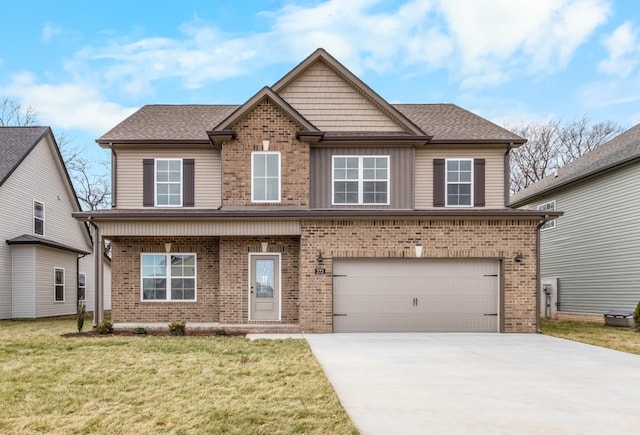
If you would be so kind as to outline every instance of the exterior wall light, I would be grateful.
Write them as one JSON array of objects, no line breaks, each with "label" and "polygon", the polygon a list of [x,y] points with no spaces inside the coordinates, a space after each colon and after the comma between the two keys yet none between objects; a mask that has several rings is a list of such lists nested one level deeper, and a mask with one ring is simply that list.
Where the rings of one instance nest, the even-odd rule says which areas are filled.
[{"label": "exterior wall light", "polygon": [[520,252],[518,253],[517,253],[514,259],[515,262],[521,262],[524,258],[523,254]]},{"label": "exterior wall light", "polygon": [[322,263],[324,262],[324,258],[322,254],[322,251],[318,251],[318,254],[316,259],[318,263]]}]

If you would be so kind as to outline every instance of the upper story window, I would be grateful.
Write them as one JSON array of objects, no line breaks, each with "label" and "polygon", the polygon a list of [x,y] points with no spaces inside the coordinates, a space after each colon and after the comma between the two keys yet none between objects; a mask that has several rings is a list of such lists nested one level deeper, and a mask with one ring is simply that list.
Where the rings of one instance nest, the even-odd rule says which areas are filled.
[{"label": "upper story window", "polygon": [[155,254],[141,254],[141,278],[142,282],[141,289],[141,300],[146,301],[196,301],[196,254]]},{"label": "upper story window", "polygon": [[252,152],[252,202],[280,202],[281,187],[280,152]]},{"label": "upper story window", "polygon": [[457,207],[455,206],[468,207],[473,205],[473,159],[446,159],[446,206]]},{"label": "upper story window", "polygon": [[[542,211],[555,211],[556,207],[556,202],[557,201],[553,200],[537,206],[537,210]],[[555,220],[551,220],[547,222],[541,227],[542,230],[546,229],[550,229],[555,227]]]},{"label": "upper story window", "polygon": [[155,206],[169,206],[182,207],[182,159],[155,159]]},{"label": "upper story window", "polygon": [[333,156],[333,205],[343,204],[364,205],[389,205],[389,156]]},{"label": "upper story window", "polygon": [[33,230],[34,234],[44,236],[44,203],[37,201],[33,201]]}]

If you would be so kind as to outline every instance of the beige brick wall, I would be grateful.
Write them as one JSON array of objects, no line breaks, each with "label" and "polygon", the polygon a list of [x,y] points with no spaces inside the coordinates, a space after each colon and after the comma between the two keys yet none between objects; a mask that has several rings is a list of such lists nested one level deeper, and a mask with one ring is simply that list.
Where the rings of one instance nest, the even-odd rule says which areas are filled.
[{"label": "beige brick wall", "polygon": [[[304,220],[302,228],[300,262],[300,323],[302,330],[310,332],[332,332],[332,260],[340,258],[392,258],[415,257],[415,244],[423,245],[423,258],[469,258],[502,260],[503,270],[501,299],[503,304],[501,321],[504,332],[536,332],[536,220],[491,220],[471,219],[433,220]],[[315,276],[316,258],[320,249],[326,259],[324,264],[327,274],[323,276]],[[519,251],[524,255],[524,260],[517,264],[513,259]]]},{"label": "beige brick wall", "polygon": [[600,323],[604,324],[605,322],[603,314],[587,313],[566,312],[558,311],[556,314],[555,319],[559,320],[574,321],[582,321],[589,322]]},{"label": "beige brick wall", "polygon": [[[295,136],[300,127],[295,124],[287,114],[269,100],[264,100],[252,110],[233,124],[232,128],[237,132],[237,139],[223,144],[223,206],[267,205],[308,206],[309,198],[309,145],[296,140]],[[277,151],[281,153],[281,203],[251,203],[251,152],[262,151],[263,140],[270,140],[269,151]]]},{"label": "beige brick wall", "polygon": [[[175,321],[202,322],[218,322],[218,238],[177,237],[173,238],[139,237],[141,238],[112,238],[112,323],[131,322],[164,322],[169,323]],[[172,242],[171,252],[180,253],[197,253],[197,302],[161,302],[141,301],[141,287],[140,273],[141,253],[165,253],[165,242]]]}]

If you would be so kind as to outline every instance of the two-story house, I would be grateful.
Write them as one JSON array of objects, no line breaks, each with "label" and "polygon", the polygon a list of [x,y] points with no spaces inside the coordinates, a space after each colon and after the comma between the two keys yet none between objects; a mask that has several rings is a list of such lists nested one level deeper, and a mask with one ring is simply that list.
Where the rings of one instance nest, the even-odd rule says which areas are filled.
[{"label": "two-story house", "polygon": [[390,104],[321,48],[270,87],[263,88],[242,105],[152,105],[143,107],[96,141],[112,153],[113,210],[74,214],[80,220],[90,220],[112,244],[112,318],[114,326],[178,321],[270,329],[318,332],[374,331],[477,331],[532,332],[536,331],[537,229],[542,221],[559,213],[508,209],[508,151],[526,140],[453,104]]},{"label": "two-story house", "polygon": [[0,127],[0,319],[48,317],[75,314],[79,297],[86,301],[89,310],[93,310],[94,280],[94,261],[91,254],[92,244],[86,224],[73,218],[71,213],[80,211],[80,206],[51,129],[47,127]]}]

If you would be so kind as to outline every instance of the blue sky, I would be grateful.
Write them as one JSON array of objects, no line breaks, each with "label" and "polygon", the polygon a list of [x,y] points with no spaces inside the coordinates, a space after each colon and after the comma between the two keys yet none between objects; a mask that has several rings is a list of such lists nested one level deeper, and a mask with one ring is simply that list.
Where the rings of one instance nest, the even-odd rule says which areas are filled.
[{"label": "blue sky", "polygon": [[94,140],[144,104],[240,104],[266,85],[271,85],[318,47],[324,48],[391,103],[455,103],[503,126],[555,118],[570,120],[586,116],[595,121],[612,120],[627,128],[640,122],[640,2],[619,0],[321,0],[287,1],[281,0],[79,1],[3,1],[3,24],[0,28],[0,95],[36,109],[40,120],[97,156],[103,157]]}]

